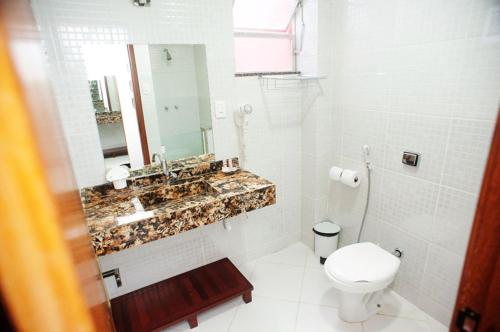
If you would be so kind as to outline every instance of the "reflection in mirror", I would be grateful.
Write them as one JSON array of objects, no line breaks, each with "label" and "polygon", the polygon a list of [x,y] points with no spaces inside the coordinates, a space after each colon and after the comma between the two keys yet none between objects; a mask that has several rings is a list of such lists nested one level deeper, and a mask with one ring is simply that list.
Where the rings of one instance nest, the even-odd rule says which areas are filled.
[{"label": "reflection in mirror", "polygon": [[133,169],[142,168],[145,164],[149,164],[154,153],[163,153],[166,160],[176,160],[214,153],[206,55],[204,45],[166,45],[87,45],[83,49],[87,72],[89,89],[107,169],[124,163]]},{"label": "reflection in mirror", "polygon": [[176,160],[213,152],[212,128],[205,49],[204,45],[134,45],[135,58],[148,144],[150,154],[161,151],[164,146],[167,160]]},{"label": "reflection in mirror", "polygon": [[[83,47],[82,52],[86,66],[88,83],[93,107],[104,157],[106,168],[110,168],[116,165],[130,165],[128,153],[126,137],[122,117],[122,109],[120,101],[120,96],[122,95],[131,101],[132,96],[130,88],[130,74],[127,54],[125,46],[121,45],[89,45]],[[119,82],[124,83],[120,87]],[[133,108],[129,108],[134,112]]]}]

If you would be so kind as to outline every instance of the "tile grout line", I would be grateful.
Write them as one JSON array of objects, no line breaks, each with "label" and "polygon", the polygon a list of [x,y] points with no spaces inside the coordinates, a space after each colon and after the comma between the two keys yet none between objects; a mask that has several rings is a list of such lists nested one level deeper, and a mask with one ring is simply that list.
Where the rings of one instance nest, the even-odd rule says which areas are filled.
[{"label": "tile grout line", "polygon": [[279,262],[262,261],[258,263],[270,264],[279,265],[284,265],[292,267],[297,267],[299,268],[304,266],[302,266],[297,264],[293,264],[280,262]]},{"label": "tile grout line", "polygon": [[256,295],[252,297],[258,298],[275,301],[278,302],[294,303],[298,303],[300,302],[295,300],[291,300],[280,298],[274,297],[266,295]]},{"label": "tile grout line", "polygon": [[[236,309],[230,322],[226,331],[226,332],[230,332],[231,329],[238,312],[242,306],[241,303]],[[250,279],[252,279],[255,269],[256,266],[255,259],[248,262],[245,264],[252,264],[252,267],[248,277]],[[246,302],[245,305],[247,305]],[[253,294],[252,295],[253,297]],[[253,303],[253,300],[252,301]]]},{"label": "tile grout line", "polygon": [[[394,314],[390,314],[376,313],[376,315],[384,317],[395,318],[408,320],[422,322],[426,322],[429,320],[426,318],[428,317],[419,319],[420,318],[415,318],[403,316],[399,316]],[[417,307],[417,309],[422,310],[419,308],[413,303],[407,300],[409,302]]]},{"label": "tile grout line", "polygon": [[303,263],[302,276],[300,288],[299,293],[299,298],[297,302],[297,311],[295,317],[294,327],[293,330],[295,331],[297,330],[297,326],[300,309],[300,305],[302,302],[302,293],[304,285],[305,276],[307,264],[308,254],[306,250],[305,252],[304,259]]},{"label": "tile grout line", "polygon": [[336,306],[328,304],[319,304],[311,302],[304,301],[300,301],[300,304],[303,304],[311,306],[325,307],[326,308],[334,309],[338,310],[339,308],[339,306]]},{"label": "tile grout line", "polygon": [[232,326],[238,312],[241,305],[241,303],[234,311],[233,315],[232,316],[229,324],[227,328],[226,332],[230,332]]}]

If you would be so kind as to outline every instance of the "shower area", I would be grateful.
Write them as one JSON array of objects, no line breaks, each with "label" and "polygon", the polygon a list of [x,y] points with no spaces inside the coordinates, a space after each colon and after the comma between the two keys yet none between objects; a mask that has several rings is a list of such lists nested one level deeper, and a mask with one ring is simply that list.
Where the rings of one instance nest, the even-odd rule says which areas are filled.
[{"label": "shower area", "polygon": [[[146,130],[151,152],[160,151],[164,147],[169,160],[173,160],[210,153],[213,153],[211,112],[205,50],[204,45],[172,45],[135,45],[137,69],[140,85],[144,116],[146,121]],[[147,128],[148,123],[157,125],[158,128]]]}]

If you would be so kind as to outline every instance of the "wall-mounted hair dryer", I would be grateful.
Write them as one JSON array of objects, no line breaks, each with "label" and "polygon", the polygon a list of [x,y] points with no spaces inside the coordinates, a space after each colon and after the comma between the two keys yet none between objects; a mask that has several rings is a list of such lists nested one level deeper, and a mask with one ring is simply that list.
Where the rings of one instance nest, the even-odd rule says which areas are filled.
[{"label": "wall-mounted hair dryer", "polygon": [[240,165],[243,166],[246,161],[246,154],[245,133],[247,130],[248,125],[248,121],[245,119],[247,115],[250,115],[253,111],[253,106],[250,104],[242,104],[234,113],[234,118],[235,124],[238,129],[238,139],[240,154]]},{"label": "wall-mounted hair dryer", "polygon": [[253,106],[250,104],[243,104],[237,109],[235,113],[235,118],[234,116],[236,126],[240,128],[244,127],[247,123],[247,121],[245,118],[246,115],[250,115],[253,111]]},{"label": "wall-mounted hair dryer", "polygon": [[253,111],[253,106],[249,104],[245,104],[241,106],[240,105],[239,112],[244,115],[248,115],[252,113]]}]

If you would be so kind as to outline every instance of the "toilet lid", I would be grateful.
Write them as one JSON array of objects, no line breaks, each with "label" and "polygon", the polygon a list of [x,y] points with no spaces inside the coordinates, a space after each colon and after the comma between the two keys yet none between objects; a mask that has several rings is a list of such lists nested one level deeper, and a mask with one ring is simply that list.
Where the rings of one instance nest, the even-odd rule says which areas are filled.
[{"label": "toilet lid", "polygon": [[332,276],[341,281],[349,283],[364,282],[378,282],[393,277],[399,268],[400,260],[393,255],[376,245],[368,242],[349,245],[339,249],[329,256],[325,263],[325,268]]}]

